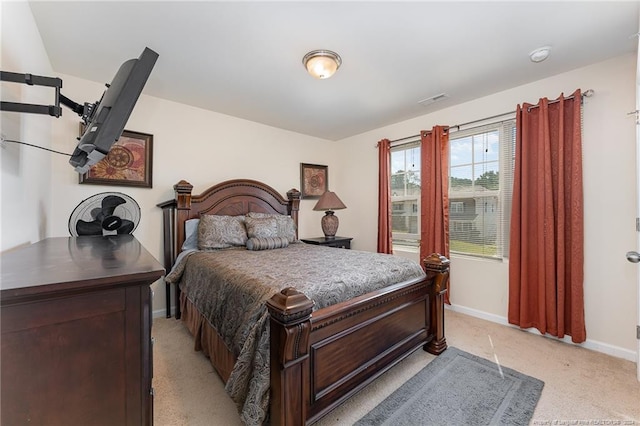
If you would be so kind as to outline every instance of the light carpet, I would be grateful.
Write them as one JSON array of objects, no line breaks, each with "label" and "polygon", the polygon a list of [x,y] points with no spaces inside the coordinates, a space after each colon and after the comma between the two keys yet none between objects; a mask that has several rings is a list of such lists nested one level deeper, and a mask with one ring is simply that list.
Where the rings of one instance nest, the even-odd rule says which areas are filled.
[{"label": "light carpet", "polygon": [[[636,378],[636,363],[535,334],[476,318],[446,309],[446,335],[448,345],[489,360],[499,357],[500,364],[545,381],[544,388],[531,420],[530,425],[575,424],[617,424],[640,425],[640,383]],[[172,318],[154,318],[152,331],[155,341],[153,350],[154,421],[155,426],[242,426],[236,407],[224,390],[224,385],[215,372],[208,359],[194,349],[193,339],[182,323]],[[353,425],[437,357],[419,349],[318,422],[315,426],[346,426]]]},{"label": "light carpet", "polygon": [[531,419],[536,405],[540,397],[544,383],[537,379],[458,349],[450,347],[404,384],[374,409],[357,422],[357,426],[374,425],[392,425],[396,426],[422,424],[455,425],[469,424],[480,425],[506,424],[511,425],[527,425]]}]

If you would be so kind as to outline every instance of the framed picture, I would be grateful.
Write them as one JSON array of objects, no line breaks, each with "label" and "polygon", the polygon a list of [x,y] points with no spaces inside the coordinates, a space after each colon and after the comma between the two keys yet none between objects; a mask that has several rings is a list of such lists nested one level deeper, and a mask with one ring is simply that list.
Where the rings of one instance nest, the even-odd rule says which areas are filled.
[{"label": "framed picture", "polygon": [[[94,165],[85,173],[80,175],[79,180],[80,184],[93,184],[127,186],[152,188],[153,135],[149,134],[124,130],[119,140],[114,143],[106,157]],[[81,135],[85,124],[81,123]]]},{"label": "framed picture", "polygon": [[307,164],[301,163],[301,198],[317,199],[327,191],[328,187],[328,167],[323,165]]}]

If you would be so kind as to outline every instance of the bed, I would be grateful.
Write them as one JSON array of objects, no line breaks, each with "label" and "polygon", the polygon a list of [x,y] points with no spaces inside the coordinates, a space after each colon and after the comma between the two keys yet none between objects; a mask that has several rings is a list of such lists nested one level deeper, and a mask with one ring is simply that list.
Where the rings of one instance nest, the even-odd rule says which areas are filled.
[{"label": "bed", "polygon": [[[285,198],[267,184],[253,180],[237,179],[216,184],[198,195],[192,195],[193,186],[184,180],[174,185],[174,198],[158,205],[163,211],[164,235],[164,261],[167,271],[167,317],[170,317],[171,286],[175,289],[176,318],[181,319],[194,336],[196,348],[206,355],[224,382],[246,424],[259,424],[267,421],[275,425],[295,425],[312,424],[420,347],[436,356],[447,348],[444,332],[444,300],[450,261],[435,253],[424,260],[419,274],[411,271],[398,282],[388,277],[373,290],[353,297],[347,292],[342,298],[327,302],[318,295],[326,284],[307,282],[307,270],[318,269],[323,260],[341,254],[341,263],[358,271],[345,276],[340,282],[353,282],[352,275],[381,276],[385,272],[402,268],[386,264],[399,258],[392,256],[308,245],[297,241],[297,225],[301,192],[291,189]],[[240,247],[203,253],[199,251],[185,253],[182,249],[188,234],[187,227],[195,219],[254,217],[286,218],[294,224],[295,237],[272,250],[250,250]],[[216,274],[223,269],[257,275],[263,274],[271,279],[267,289],[261,288],[259,296],[234,296],[225,306],[235,306],[237,301],[249,299],[255,308],[238,309],[257,322],[258,326],[234,329],[233,333],[253,341],[266,340],[266,353],[243,351],[249,344],[243,341],[237,346],[229,337],[228,327],[213,314],[206,312],[206,305],[217,305],[204,297],[208,273]],[[258,378],[267,375],[266,406],[261,408],[260,397],[236,397],[250,388],[260,387]],[[274,258],[282,255],[302,256],[303,261],[291,261],[289,266],[276,265]],[[366,266],[355,266],[365,256],[378,256]],[[239,381],[237,376],[249,374],[249,380]],[[243,275],[243,281],[253,281],[253,275]],[[339,274],[333,266],[326,276]],[[258,223],[247,218],[246,227]],[[200,277],[191,283],[186,276]],[[203,266],[208,262],[219,262],[212,266]],[[259,267],[259,274],[250,266]]]}]

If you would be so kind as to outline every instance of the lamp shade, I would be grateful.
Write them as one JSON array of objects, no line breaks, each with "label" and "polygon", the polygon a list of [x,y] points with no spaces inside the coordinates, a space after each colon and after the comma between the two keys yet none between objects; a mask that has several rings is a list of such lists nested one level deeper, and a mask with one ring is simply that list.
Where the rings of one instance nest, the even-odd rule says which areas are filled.
[{"label": "lamp shade", "polygon": [[303,59],[303,63],[309,73],[314,77],[320,79],[325,79],[331,77],[337,70],[340,66],[342,61],[340,57],[337,53],[327,50],[315,50],[306,54]]},{"label": "lamp shade", "polygon": [[341,209],[345,209],[346,207],[344,204],[334,192],[330,191],[326,191],[320,198],[312,210],[319,211],[336,210]]}]

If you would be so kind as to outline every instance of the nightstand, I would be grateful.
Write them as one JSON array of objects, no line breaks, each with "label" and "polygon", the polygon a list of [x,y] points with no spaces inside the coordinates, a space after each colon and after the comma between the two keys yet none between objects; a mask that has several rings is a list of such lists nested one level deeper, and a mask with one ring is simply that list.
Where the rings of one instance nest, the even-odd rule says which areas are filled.
[{"label": "nightstand", "polygon": [[339,248],[350,249],[350,243],[353,238],[351,237],[343,237],[338,236],[331,238],[326,237],[308,238],[304,238],[300,240],[305,243],[309,244],[325,246]]}]

